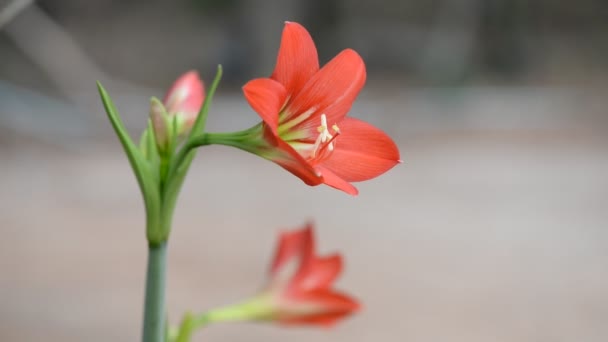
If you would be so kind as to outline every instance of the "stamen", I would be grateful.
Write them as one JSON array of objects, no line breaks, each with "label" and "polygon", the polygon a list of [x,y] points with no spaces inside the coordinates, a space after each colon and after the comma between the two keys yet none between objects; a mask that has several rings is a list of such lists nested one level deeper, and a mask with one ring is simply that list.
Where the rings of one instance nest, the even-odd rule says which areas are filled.
[{"label": "stamen", "polygon": [[320,118],[321,118],[321,125],[316,128],[319,134],[313,146],[311,157],[314,158],[321,153],[327,149],[332,152],[334,148],[334,141],[341,132],[336,124],[332,125],[332,129],[335,135],[333,137],[329,132],[327,124],[327,119],[325,114],[322,114]]},{"label": "stamen", "polygon": [[322,146],[321,147],[319,151],[320,152],[322,153],[325,149],[326,147],[329,151],[333,151],[334,147],[334,142],[333,142],[341,133],[338,131],[333,137]]}]

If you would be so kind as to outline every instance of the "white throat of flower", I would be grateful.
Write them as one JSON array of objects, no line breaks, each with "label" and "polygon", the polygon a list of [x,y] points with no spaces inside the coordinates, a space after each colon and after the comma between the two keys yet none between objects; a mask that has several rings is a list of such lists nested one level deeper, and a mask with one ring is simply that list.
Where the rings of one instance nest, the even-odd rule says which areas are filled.
[{"label": "white throat of flower", "polygon": [[327,148],[329,151],[333,151],[334,147],[334,141],[340,133],[339,127],[335,123],[332,128],[334,135],[330,134],[328,127],[327,122],[326,114],[321,114],[321,125],[316,128],[319,134],[314,144],[312,154],[313,159]]}]

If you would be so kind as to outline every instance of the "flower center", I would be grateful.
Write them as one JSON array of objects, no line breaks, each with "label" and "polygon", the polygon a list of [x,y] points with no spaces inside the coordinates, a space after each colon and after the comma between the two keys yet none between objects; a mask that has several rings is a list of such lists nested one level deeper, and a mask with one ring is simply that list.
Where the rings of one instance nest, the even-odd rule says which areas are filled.
[{"label": "flower center", "polygon": [[334,148],[334,141],[340,133],[339,127],[335,123],[332,128],[334,135],[330,134],[327,123],[327,119],[325,114],[321,114],[321,125],[316,128],[319,134],[314,144],[311,156],[313,158],[320,156],[326,151],[332,152]]}]

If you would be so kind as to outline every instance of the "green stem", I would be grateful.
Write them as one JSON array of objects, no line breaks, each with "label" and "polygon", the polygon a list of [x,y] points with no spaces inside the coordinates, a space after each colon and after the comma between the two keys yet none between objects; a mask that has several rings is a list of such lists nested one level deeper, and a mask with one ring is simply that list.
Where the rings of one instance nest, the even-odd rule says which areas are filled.
[{"label": "green stem", "polygon": [[243,302],[223,307],[217,308],[199,315],[195,317],[195,322],[200,322],[206,324],[218,322],[228,322],[251,321],[267,320],[273,318],[274,306],[272,297],[268,294],[261,294]]},{"label": "green stem", "polygon": [[197,147],[209,145],[222,145],[234,147],[254,154],[266,143],[260,139],[262,127],[261,125],[257,125],[248,129],[241,131],[226,133],[205,133],[198,136],[191,140],[191,142],[184,149],[193,149]]},{"label": "green stem", "polygon": [[165,282],[167,251],[167,242],[156,245],[150,245],[149,248],[145,295],[143,335],[142,342],[164,342],[165,330]]},{"label": "green stem", "polygon": [[260,295],[246,301],[237,304],[219,308],[198,314],[187,313],[184,317],[179,327],[172,332],[173,337],[170,342],[190,342],[191,338],[195,331],[214,323],[222,322],[257,321],[271,320],[274,315],[274,311],[273,298],[266,294]]},{"label": "green stem", "polygon": [[210,322],[207,320],[205,315],[199,316],[201,315],[195,316],[188,312],[184,317],[180,326],[176,337],[173,342],[190,342],[195,331],[205,326]]}]

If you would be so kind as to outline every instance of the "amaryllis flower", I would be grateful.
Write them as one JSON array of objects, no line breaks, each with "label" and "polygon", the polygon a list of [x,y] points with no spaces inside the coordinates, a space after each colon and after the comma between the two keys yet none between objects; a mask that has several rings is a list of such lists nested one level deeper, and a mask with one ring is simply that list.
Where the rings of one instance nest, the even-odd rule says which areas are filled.
[{"label": "amaryllis flower", "polygon": [[354,195],[359,191],[349,182],[364,181],[378,176],[399,163],[399,152],[397,146],[384,132],[365,122],[346,116],[366,80],[365,64],[356,51],[345,49],[320,69],[315,44],[306,29],[297,23],[286,22],[275,68],[270,78],[258,78],[247,83],[243,88],[246,99],[263,120],[257,135],[248,137],[251,146],[241,147],[275,162],[310,185],[326,184]]},{"label": "amaryllis flower", "polygon": [[283,323],[313,324],[330,325],[356,311],[360,307],[356,300],[331,288],[342,269],[342,257],[338,254],[323,257],[315,256],[314,235],[312,226],[310,224],[303,229],[281,234],[275,256],[271,266],[269,282],[263,295],[268,296],[273,304],[273,317]]},{"label": "amaryllis flower", "polygon": [[333,283],[342,271],[342,260],[339,254],[322,257],[315,255],[313,226],[309,225],[302,229],[281,234],[275,256],[271,265],[269,278],[266,285],[260,293],[248,301],[235,305],[210,311],[205,316],[207,321],[276,321],[280,323],[294,325],[314,325],[329,326],[357,311],[360,307],[356,300],[332,288]]},{"label": "amaryllis flower", "polygon": [[[171,131],[167,125],[167,121],[171,124],[175,118],[176,126],[175,130],[179,136],[183,136],[189,133],[199,113],[205,97],[204,85],[196,71],[188,71],[176,80],[165,96],[162,103],[153,98],[151,104],[150,114],[156,137],[158,146],[165,146]],[[167,120],[162,116],[166,116]]]}]

